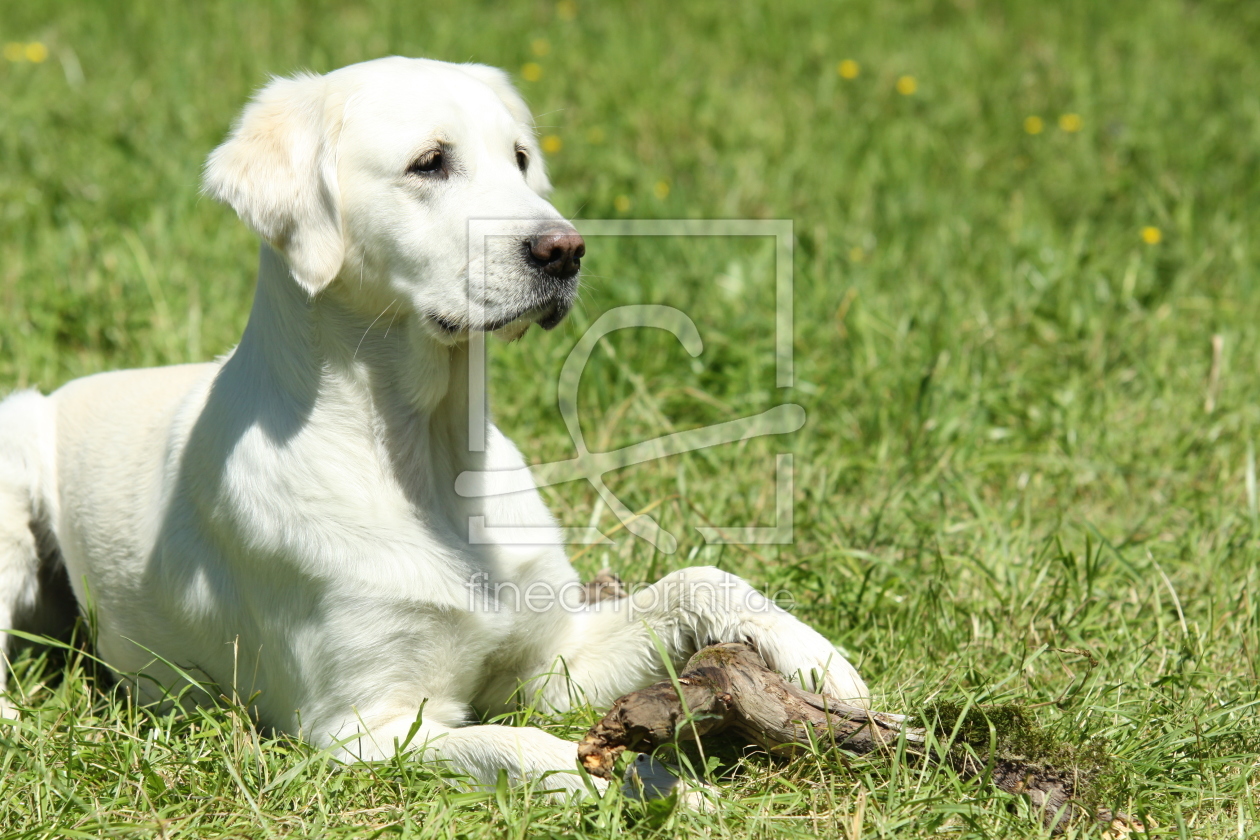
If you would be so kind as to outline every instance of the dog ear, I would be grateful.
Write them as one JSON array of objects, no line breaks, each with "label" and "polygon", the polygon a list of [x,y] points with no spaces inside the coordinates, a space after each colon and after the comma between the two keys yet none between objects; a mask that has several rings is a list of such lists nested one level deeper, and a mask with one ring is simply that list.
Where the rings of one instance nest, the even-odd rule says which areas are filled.
[{"label": "dog ear", "polygon": [[203,192],[231,206],[245,223],[286,257],[293,277],[313,296],[335,279],[345,257],[336,169],[336,136],[340,121],[329,118],[330,106],[323,77],[305,74],[290,78],[274,78],[246,107],[227,138],[209,157],[204,170]]},{"label": "dog ear", "polygon": [[472,63],[466,63],[459,66],[463,71],[492,88],[520,126],[531,163],[526,174],[526,183],[537,193],[546,197],[553,189],[548,177],[542,153],[536,137],[534,121],[529,108],[504,71],[487,65]]}]

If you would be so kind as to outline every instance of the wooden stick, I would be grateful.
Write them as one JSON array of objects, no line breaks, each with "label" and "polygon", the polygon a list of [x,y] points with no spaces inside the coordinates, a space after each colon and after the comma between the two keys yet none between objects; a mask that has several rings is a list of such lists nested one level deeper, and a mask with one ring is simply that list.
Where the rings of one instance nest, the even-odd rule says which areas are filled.
[{"label": "wooden stick", "polygon": [[[611,779],[615,758],[626,749],[647,753],[664,744],[695,739],[721,732],[779,755],[796,753],[818,743],[836,746],[860,755],[879,751],[892,755],[903,732],[909,759],[929,759],[925,730],[906,726],[906,716],[874,712],[799,689],[768,668],[756,650],[743,643],[727,643],[705,647],[692,657],[678,677],[681,697],[671,681],[663,681],[620,698],[604,718],[594,725],[579,745],[579,758],[589,773]],[[966,779],[984,775],[999,789],[1028,796],[1047,827],[1058,834],[1082,811],[1073,799],[1080,781],[1074,771],[1067,771],[1011,754],[984,758],[959,746],[936,758],[946,761]],[[1102,811],[1097,816],[1108,823],[1116,816]]]}]

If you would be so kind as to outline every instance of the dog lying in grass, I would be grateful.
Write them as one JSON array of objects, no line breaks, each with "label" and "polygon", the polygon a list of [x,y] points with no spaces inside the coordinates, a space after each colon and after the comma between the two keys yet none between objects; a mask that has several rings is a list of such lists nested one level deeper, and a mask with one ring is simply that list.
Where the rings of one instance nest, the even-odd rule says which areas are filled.
[{"label": "dog lying in grass", "polygon": [[[844,701],[864,703],[868,690],[833,644],[731,575],[713,568],[685,568],[624,599],[586,604],[553,520],[535,489],[495,494],[494,475],[524,468],[515,445],[469,406],[469,335],[493,331],[514,338],[535,322],[548,330],[562,320],[574,299],[585,245],[575,228],[545,199],[550,187],[527,107],[501,70],[393,57],[314,75],[272,80],[255,98],[205,167],[204,191],[231,206],[262,239],[256,296],[240,345],[218,362],[98,374],[70,382],[49,396],[21,391],[0,402],[0,627],[50,633],[75,609],[90,617],[99,656],[145,700],[208,700],[198,682],[247,700],[262,725],[301,736],[349,758],[380,759],[402,747],[490,785],[502,770],[515,782],[541,779],[562,791],[581,791],[576,745],[534,728],[471,724],[524,696],[557,712],[580,700],[601,706],[658,680],[706,644],[740,641],[751,643],[774,669]],[[530,529],[529,545],[472,528],[473,522]],[[480,246],[469,249],[473,219],[507,220]],[[481,496],[456,494],[457,475],[484,473]]]}]

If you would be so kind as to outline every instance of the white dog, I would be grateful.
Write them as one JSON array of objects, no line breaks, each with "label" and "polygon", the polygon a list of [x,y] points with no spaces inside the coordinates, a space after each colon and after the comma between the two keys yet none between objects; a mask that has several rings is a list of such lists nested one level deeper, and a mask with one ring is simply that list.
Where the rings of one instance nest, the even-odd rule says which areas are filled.
[{"label": "white dog", "polygon": [[[553,520],[535,490],[468,498],[453,491],[458,474],[521,469],[519,450],[492,425],[485,427],[485,452],[470,446],[468,333],[556,325],[573,302],[584,243],[572,226],[543,198],[550,189],[527,107],[500,70],[394,57],[354,65],[322,76],[276,79],[261,91],[205,167],[205,191],[230,205],[263,240],[255,301],[240,345],[221,362],[94,375],[71,382],[50,396],[20,392],[0,403],[0,626],[49,631],[52,619],[76,605],[92,622],[98,654],[148,699],[209,697],[189,685],[187,674],[249,702],[263,724],[360,758],[386,757],[403,745],[491,785],[503,769],[512,777],[580,791],[575,745],[534,728],[466,724],[509,707],[518,695],[558,711],[581,699],[600,706],[665,676],[660,649],[678,666],[702,645],[748,640],[780,673],[810,680],[836,698],[864,703],[866,686],[829,641],[727,573],[711,568],[685,568],[621,601],[584,605]],[[475,515],[491,524],[550,529],[549,545],[484,543],[469,537]],[[494,237],[470,260],[469,220],[514,218],[517,235]]]}]

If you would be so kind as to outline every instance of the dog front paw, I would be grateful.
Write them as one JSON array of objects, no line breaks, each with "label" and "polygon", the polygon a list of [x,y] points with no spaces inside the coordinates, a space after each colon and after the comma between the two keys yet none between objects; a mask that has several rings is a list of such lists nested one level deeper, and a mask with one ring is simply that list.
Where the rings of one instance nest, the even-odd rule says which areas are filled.
[{"label": "dog front paw", "polygon": [[0,696],[0,724],[15,722],[19,721],[21,716],[19,711],[9,702],[7,698]]},{"label": "dog front paw", "polygon": [[870,693],[863,679],[844,654],[818,632],[785,614],[785,620],[772,632],[751,640],[770,667],[807,690],[824,694],[838,701],[865,708],[869,706]]}]

